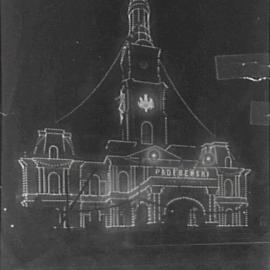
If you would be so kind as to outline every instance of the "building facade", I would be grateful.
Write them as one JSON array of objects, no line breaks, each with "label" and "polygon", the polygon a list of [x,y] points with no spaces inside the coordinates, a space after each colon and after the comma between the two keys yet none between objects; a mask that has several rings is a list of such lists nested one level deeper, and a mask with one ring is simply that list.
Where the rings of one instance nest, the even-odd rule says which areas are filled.
[{"label": "building facade", "polygon": [[247,176],[251,170],[237,167],[227,142],[216,142],[206,143],[199,147],[173,144],[169,144],[168,137],[168,122],[167,94],[169,87],[162,78],[161,71],[162,65],[160,60],[161,50],[155,46],[151,38],[150,23],[150,8],[147,0],[131,0],[128,7],[129,32],[128,38],[121,50],[120,63],[122,78],[119,94],[119,113],[121,132],[118,140],[108,140],[106,147],[106,154],[103,161],[91,161],[77,160],[72,141],[72,135],[64,130],[47,128],[38,132],[38,137],[32,156],[20,158],[19,162],[22,168],[22,205],[29,208],[38,198],[44,207],[54,208],[58,213],[54,226],[84,228],[94,222],[100,222],[107,228],[118,228],[142,226],[163,223],[173,224],[180,227],[218,226],[223,227],[234,227],[248,226]]}]

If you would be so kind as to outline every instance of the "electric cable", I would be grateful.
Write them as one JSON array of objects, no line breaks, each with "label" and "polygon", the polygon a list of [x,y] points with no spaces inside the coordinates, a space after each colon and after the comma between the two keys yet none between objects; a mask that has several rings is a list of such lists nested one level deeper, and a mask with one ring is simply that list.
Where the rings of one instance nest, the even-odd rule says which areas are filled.
[{"label": "electric cable", "polygon": [[56,120],[56,124],[57,124],[67,118],[80,108],[81,106],[85,104],[85,102],[93,96],[97,91],[106,79],[110,73],[117,62],[121,54],[122,48],[124,46],[121,46],[121,48],[118,53],[113,62],[108,69],[103,77],[92,91],[76,106],[68,113],[61,117],[60,119]]}]

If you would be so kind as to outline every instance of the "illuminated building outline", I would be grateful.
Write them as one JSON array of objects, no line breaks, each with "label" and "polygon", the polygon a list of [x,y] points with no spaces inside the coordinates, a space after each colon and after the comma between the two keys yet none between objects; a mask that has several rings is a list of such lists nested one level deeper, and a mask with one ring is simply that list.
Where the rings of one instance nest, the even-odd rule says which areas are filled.
[{"label": "illuminated building outline", "polygon": [[[155,47],[151,37],[150,24],[150,8],[147,0],[130,0],[128,11],[129,25],[129,36],[120,53],[120,63],[122,74],[122,83],[119,98],[119,107],[121,134],[119,140],[108,140],[106,147],[106,154],[103,161],[85,161],[76,159],[71,133],[65,131],[61,129],[52,129],[48,128],[38,131],[38,137],[32,156],[18,159],[22,169],[21,194],[21,204],[26,207],[32,205],[38,197],[44,205],[57,208],[59,213],[67,213],[67,196],[70,204],[74,204],[74,208],[69,214],[72,218],[68,226],[75,228],[86,228],[87,224],[96,221],[101,222],[107,228],[127,228],[137,226],[143,221],[148,225],[162,223],[168,214],[167,207],[173,202],[177,201],[181,202],[186,201],[191,202],[191,208],[186,209],[188,220],[187,227],[198,227],[198,214],[202,214],[204,225],[223,227],[239,227],[248,226],[247,177],[251,170],[237,167],[227,142],[216,142],[206,143],[201,146],[199,156],[192,155],[184,156],[180,150],[185,149],[193,153],[197,148],[192,146],[168,144],[168,121],[166,101],[169,88],[163,80],[160,71],[162,65],[160,61],[161,50]],[[50,175],[58,175],[58,193],[51,193]],[[146,143],[142,127],[146,122],[150,127],[149,139]],[[67,228],[67,221],[59,222],[59,227]],[[230,195],[226,191],[226,183],[230,183]],[[97,185],[93,189],[93,179],[97,179]],[[121,183],[122,179],[126,179],[126,184]]]}]

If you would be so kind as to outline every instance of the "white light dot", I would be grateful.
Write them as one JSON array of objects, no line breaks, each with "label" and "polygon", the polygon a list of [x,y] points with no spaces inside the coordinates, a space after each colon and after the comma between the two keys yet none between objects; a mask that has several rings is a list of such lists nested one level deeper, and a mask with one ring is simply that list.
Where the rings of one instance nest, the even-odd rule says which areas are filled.
[{"label": "white light dot", "polygon": [[153,160],[157,160],[159,157],[158,153],[155,151],[150,153],[150,158]]},{"label": "white light dot", "polygon": [[7,208],[4,208],[3,211],[6,212],[7,210]]},{"label": "white light dot", "polygon": [[14,224],[11,224],[10,227],[13,228],[15,227]]}]

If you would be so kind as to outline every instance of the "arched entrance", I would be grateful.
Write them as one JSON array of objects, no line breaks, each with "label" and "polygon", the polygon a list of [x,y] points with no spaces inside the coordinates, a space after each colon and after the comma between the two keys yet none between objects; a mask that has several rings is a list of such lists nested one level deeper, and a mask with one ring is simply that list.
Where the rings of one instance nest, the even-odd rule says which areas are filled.
[{"label": "arched entrance", "polygon": [[203,223],[204,225],[205,217],[205,209],[202,204],[198,201],[194,199],[187,197],[181,197],[173,200],[168,203],[167,205],[165,222],[171,227],[173,227],[178,230],[184,230],[188,228],[195,227],[200,227]]}]

